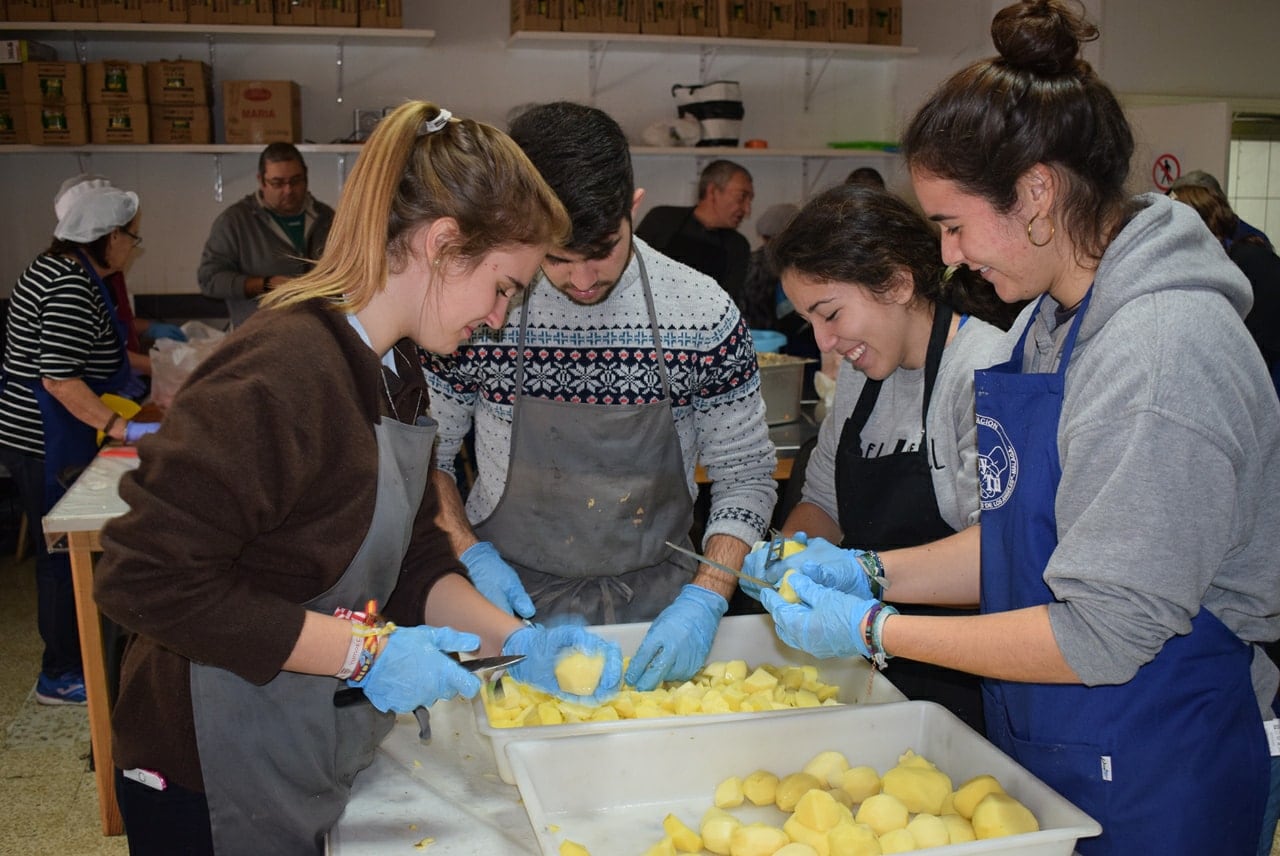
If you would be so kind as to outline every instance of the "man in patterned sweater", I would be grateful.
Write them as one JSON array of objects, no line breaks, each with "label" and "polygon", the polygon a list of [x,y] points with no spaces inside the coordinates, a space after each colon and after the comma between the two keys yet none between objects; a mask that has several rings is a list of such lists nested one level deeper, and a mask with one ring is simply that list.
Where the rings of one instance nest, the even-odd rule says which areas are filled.
[{"label": "man in patterned sweater", "polygon": [[[658,253],[632,235],[632,219],[644,192],[635,188],[628,143],[618,123],[598,109],[558,101],[533,107],[514,121],[510,132],[567,207],[574,228],[571,243],[547,254],[539,279],[500,330],[480,330],[452,357],[432,358],[427,367],[433,417],[439,421],[437,458],[443,522],[477,589],[508,611],[545,620],[558,615],[580,616],[592,624],[653,620],[652,626],[632,658],[625,681],[646,691],[664,680],[684,680],[701,669],[737,581],[725,573],[674,553],[664,542],[689,544],[697,463],[704,465],[713,487],[702,552],[735,569],[766,528],[776,499],[775,450],[769,438],[754,349],[745,324],[731,299],[713,280]],[[468,432],[474,428],[477,476],[463,508],[452,465]]]}]

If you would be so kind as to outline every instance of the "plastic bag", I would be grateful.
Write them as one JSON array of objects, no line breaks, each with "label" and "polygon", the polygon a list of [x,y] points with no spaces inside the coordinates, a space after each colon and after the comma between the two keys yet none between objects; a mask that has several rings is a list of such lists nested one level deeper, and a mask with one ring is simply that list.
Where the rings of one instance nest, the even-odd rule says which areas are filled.
[{"label": "plastic bag", "polygon": [[672,85],[671,92],[676,104],[679,118],[695,118],[700,125],[701,137],[696,145],[700,147],[713,146],[737,146],[744,112],[740,84],[736,81],[723,80],[694,85]]},{"label": "plastic bag", "polygon": [[167,408],[180,388],[198,365],[219,345],[226,333],[200,321],[190,321],[180,326],[189,339],[185,342],[168,339],[158,339],[149,352],[151,363],[151,401],[161,408]]}]

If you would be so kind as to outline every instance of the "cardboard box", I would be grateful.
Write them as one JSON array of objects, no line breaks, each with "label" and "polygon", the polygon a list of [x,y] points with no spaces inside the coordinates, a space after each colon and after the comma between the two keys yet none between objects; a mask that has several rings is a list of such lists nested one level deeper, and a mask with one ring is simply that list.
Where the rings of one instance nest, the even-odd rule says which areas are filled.
[{"label": "cardboard box", "polygon": [[832,5],[831,0],[796,0],[795,39],[805,41],[831,41],[832,35],[831,19]]},{"label": "cardboard box", "polygon": [[870,0],[833,0],[831,20],[832,33],[831,40],[835,42],[852,43],[867,43],[869,35],[869,18]]},{"label": "cardboard box", "polygon": [[21,63],[31,61],[49,62],[57,60],[57,53],[55,48],[41,42],[23,39],[0,40],[0,64]]},{"label": "cardboard box", "polygon": [[718,37],[720,33],[720,17],[719,10],[722,0],[683,0],[681,7],[680,34],[701,37]]},{"label": "cardboard box", "polygon": [[154,105],[212,105],[211,67],[205,63],[193,60],[161,60],[147,63],[147,101]]},{"label": "cardboard box", "polygon": [[211,109],[204,105],[177,106],[173,105],[152,105],[150,118],[151,142],[155,144],[208,144],[212,142],[212,120]]},{"label": "cardboard box", "polygon": [[84,103],[67,103],[59,105],[26,104],[25,108],[28,142],[37,145],[87,145],[89,138],[88,119]]},{"label": "cardboard box", "polygon": [[52,21],[52,0],[7,0],[6,11],[8,21]]},{"label": "cardboard box", "polygon": [[301,140],[300,88],[295,81],[283,81],[236,80],[222,82],[224,112],[225,142],[229,144],[262,144],[279,141],[296,143]]},{"label": "cardboard box", "polygon": [[84,102],[84,83],[83,68],[78,62],[28,62],[22,64],[23,101],[29,105],[49,104],[53,105],[70,103],[75,104]]},{"label": "cardboard box", "polygon": [[6,107],[24,104],[22,65],[21,64],[0,64],[0,107]]},{"label": "cardboard box", "polygon": [[90,141],[95,144],[146,144],[150,142],[148,106],[144,103],[130,103],[116,104],[94,103],[89,105],[90,121]]},{"label": "cardboard box", "polygon": [[359,20],[359,28],[370,28],[399,29],[403,27],[403,9],[402,0],[361,0]]},{"label": "cardboard box", "polygon": [[141,0],[142,21],[150,23],[188,23],[188,0]]},{"label": "cardboard box", "polygon": [[641,0],[641,20],[640,29],[641,33],[675,35],[680,33],[681,11],[683,0]]},{"label": "cardboard box", "polygon": [[601,23],[601,32],[614,33],[640,33],[642,0],[602,0]]},{"label": "cardboard box", "polygon": [[887,45],[902,45],[902,9],[901,0],[870,0],[869,23],[869,43]]},{"label": "cardboard box", "polygon": [[29,140],[25,107],[20,104],[0,106],[0,144],[14,145],[19,144],[27,144]]},{"label": "cardboard box", "polygon": [[139,23],[143,22],[142,13],[142,0],[98,0],[98,20],[103,22],[122,23]]},{"label": "cardboard box", "polygon": [[52,17],[54,21],[77,22],[98,22],[97,0],[52,0]]},{"label": "cardboard box", "polygon": [[85,66],[85,100],[91,104],[123,104],[147,102],[147,90],[146,73],[144,64],[122,60],[106,60],[89,63]]},{"label": "cardboard box", "polygon": [[562,29],[567,32],[601,32],[601,5],[600,0],[563,0],[562,7]]},{"label": "cardboard box", "polygon": [[764,34],[763,19],[766,4],[761,0],[719,0],[719,35],[724,37],[745,38],[759,38]]},{"label": "cardboard box", "polygon": [[270,26],[274,24],[274,0],[231,0],[230,9],[231,23],[238,25]]},{"label": "cardboard box", "polygon": [[230,0],[188,0],[188,22],[194,24],[231,24]]},{"label": "cardboard box", "polygon": [[317,14],[317,26],[357,27],[359,20],[359,0],[318,0]]},{"label": "cardboard box", "polygon": [[796,7],[795,0],[763,0],[764,7],[762,25],[764,38],[779,40],[794,40],[796,29]]},{"label": "cardboard box", "polygon": [[524,30],[547,31],[559,31],[562,27],[562,0],[511,0],[511,32],[515,32]]},{"label": "cardboard box", "polygon": [[274,11],[274,24],[280,26],[315,26],[317,22],[317,0],[275,0]]}]

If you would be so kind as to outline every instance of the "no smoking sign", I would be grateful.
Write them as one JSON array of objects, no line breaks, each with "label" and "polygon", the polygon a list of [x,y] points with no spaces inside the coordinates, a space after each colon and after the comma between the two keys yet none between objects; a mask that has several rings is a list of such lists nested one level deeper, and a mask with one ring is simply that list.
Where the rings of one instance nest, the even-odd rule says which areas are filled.
[{"label": "no smoking sign", "polygon": [[1180,163],[1176,156],[1167,153],[1159,155],[1155,160],[1152,169],[1152,177],[1155,185],[1161,192],[1168,192],[1176,179],[1180,177],[1181,173]]}]

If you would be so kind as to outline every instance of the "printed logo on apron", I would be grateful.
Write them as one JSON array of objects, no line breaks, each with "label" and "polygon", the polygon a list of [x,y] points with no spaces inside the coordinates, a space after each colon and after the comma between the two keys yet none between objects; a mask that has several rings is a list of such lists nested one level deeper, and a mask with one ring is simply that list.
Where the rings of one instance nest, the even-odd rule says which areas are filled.
[{"label": "printed logo on apron", "polygon": [[978,456],[980,503],[982,512],[1000,508],[1012,497],[1017,484],[1019,469],[1019,462],[1017,450],[999,421],[991,416],[979,414],[976,419],[978,430],[978,448],[985,451]]}]

